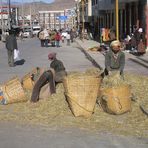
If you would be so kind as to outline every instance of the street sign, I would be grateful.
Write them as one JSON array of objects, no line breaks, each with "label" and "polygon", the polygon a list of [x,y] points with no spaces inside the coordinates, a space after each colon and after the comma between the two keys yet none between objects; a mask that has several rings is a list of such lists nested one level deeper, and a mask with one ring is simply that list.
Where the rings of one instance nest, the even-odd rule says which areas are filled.
[{"label": "street sign", "polygon": [[59,16],[58,19],[62,21],[65,21],[69,18],[66,16]]}]

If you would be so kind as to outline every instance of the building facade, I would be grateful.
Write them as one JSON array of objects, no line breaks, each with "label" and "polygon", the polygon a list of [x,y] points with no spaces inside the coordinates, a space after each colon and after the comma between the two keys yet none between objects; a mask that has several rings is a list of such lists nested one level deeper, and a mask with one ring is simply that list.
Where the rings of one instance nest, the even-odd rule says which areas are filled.
[{"label": "building facade", "polygon": [[[99,40],[99,36],[100,38],[102,28],[112,29],[115,30],[116,28],[116,15],[115,8],[116,8],[115,4],[116,0],[82,0],[79,2],[80,8],[80,17],[83,14],[85,17],[84,24],[85,22],[85,29],[89,30],[93,35],[96,40]],[[131,34],[133,31],[135,26],[143,28],[144,32],[146,32],[146,10],[147,0],[118,0],[119,6],[118,12],[119,14],[119,32],[120,38],[124,38],[127,34]],[[84,14],[82,11],[82,4],[84,1]],[[81,20],[80,18],[80,25],[83,21],[82,18]]]},{"label": "building facade", "polygon": [[55,11],[39,11],[39,22],[40,26],[42,26],[44,28],[49,28],[58,30],[61,29],[68,29],[74,27],[75,23],[75,17],[73,13],[72,14],[72,9],[65,9],[67,10]]},{"label": "building facade", "polygon": [[17,11],[19,11],[18,7],[14,6],[11,6],[10,11],[8,6],[1,6],[0,9],[0,29],[4,29],[5,30],[10,28],[11,27],[9,26],[14,27],[18,26],[18,16],[19,12]]}]

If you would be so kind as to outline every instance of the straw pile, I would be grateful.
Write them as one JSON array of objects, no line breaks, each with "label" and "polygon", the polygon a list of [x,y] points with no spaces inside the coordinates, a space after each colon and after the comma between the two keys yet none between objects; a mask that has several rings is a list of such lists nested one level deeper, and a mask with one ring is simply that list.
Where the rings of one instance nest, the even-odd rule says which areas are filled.
[{"label": "straw pile", "polygon": [[125,82],[122,76],[119,76],[121,75],[117,72],[111,72],[113,73],[109,75],[105,77],[104,77],[101,87],[102,88],[119,87],[118,86],[126,85],[127,84],[126,80]]},{"label": "straw pile", "polygon": [[84,75],[89,76],[90,74],[90,76],[94,75],[97,76],[101,76],[99,75],[103,72],[99,69],[97,68],[92,68],[88,69],[84,72],[82,73],[81,71],[81,73],[77,71],[71,72],[70,71],[68,75],[70,76],[68,77],[72,77],[83,76]]},{"label": "straw pile", "polygon": [[[75,118],[72,114],[69,108],[64,95],[64,89],[62,84],[57,85],[57,93],[44,100],[41,100],[37,103],[33,104],[28,101],[27,103],[21,103],[8,105],[4,106],[0,106],[0,121],[12,121],[30,124],[37,124],[46,126],[51,127],[77,127],[89,130],[100,131],[104,131],[111,132],[119,134],[136,136],[141,137],[148,137],[148,117],[141,111],[139,107],[139,103],[147,104],[148,92],[148,77],[126,74],[125,77],[125,81],[131,85],[132,91],[138,102],[132,102],[132,111],[123,115],[117,116],[108,114],[103,111],[97,103],[95,108],[94,113],[91,118],[87,119],[79,117],[80,118]],[[28,98],[30,95],[28,91]]]}]

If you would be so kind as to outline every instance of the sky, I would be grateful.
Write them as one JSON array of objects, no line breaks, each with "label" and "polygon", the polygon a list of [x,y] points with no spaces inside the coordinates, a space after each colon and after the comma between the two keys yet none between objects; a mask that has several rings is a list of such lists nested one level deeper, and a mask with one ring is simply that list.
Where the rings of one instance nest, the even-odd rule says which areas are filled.
[{"label": "sky", "polygon": [[11,0],[11,2],[21,2],[19,3],[25,2],[23,3],[28,2],[37,2],[42,1],[48,3],[50,3],[54,1],[55,0]]}]

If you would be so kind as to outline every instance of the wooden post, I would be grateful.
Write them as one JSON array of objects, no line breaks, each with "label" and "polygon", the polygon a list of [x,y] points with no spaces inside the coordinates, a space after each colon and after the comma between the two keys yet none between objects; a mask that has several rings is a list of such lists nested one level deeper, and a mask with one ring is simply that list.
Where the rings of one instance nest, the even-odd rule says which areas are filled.
[{"label": "wooden post", "polygon": [[146,50],[148,53],[148,0],[147,0],[146,11]]},{"label": "wooden post", "polygon": [[0,1],[1,3],[1,24],[2,36],[3,38],[4,28],[4,24],[3,20],[4,22],[3,17],[3,5],[2,0]]},{"label": "wooden post", "polygon": [[84,29],[85,31],[84,24],[84,0],[82,0],[82,37],[84,40]]},{"label": "wooden post", "polygon": [[116,0],[115,4],[116,14],[116,39],[119,40],[119,4],[118,0]]}]

